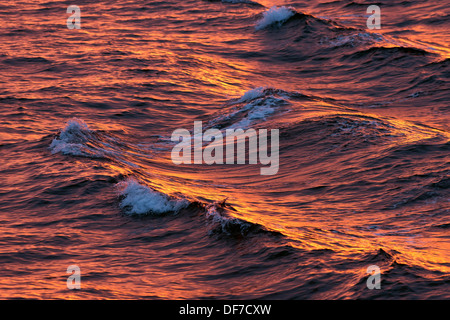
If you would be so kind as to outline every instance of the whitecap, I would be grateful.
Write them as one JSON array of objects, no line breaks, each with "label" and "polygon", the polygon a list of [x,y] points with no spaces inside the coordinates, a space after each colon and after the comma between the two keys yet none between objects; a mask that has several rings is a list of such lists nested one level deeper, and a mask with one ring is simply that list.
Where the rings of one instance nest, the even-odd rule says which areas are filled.
[{"label": "whitecap", "polygon": [[256,26],[255,27],[256,30],[260,30],[265,28],[276,23],[281,24],[286,21],[296,13],[296,12],[292,7],[288,7],[282,6],[280,7],[274,6],[269,9],[263,13],[263,18],[257,22]]},{"label": "whitecap", "polygon": [[92,133],[87,124],[82,120],[77,118],[73,118],[67,122],[65,127],[61,131],[58,137],[54,139],[50,145],[51,152],[54,154],[57,153],[62,153],[68,155],[81,156],[98,157],[102,156],[95,149],[90,148],[85,145]]},{"label": "whitecap", "polygon": [[147,186],[141,184],[134,179],[130,178],[130,179],[117,183],[119,194],[122,198],[119,206],[128,214],[161,214],[171,212],[177,212],[182,209],[187,207],[190,203],[187,199],[177,199],[160,192],[154,190]]},{"label": "whitecap", "polygon": [[245,102],[253,100],[257,98],[263,97],[265,94],[266,87],[258,87],[253,89],[252,89],[245,92],[242,96],[242,97],[237,100],[237,103]]}]

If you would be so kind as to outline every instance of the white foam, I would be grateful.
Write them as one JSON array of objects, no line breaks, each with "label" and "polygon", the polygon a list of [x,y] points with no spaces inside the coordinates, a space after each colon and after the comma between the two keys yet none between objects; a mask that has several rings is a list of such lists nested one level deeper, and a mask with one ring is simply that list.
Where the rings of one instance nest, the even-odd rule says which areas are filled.
[{"label": "white foam", "polygon": [[[239,128],[244,129],[249,128],[256,123],[267,120],[267,117],[273,114],[281,107],[288,104],[289,95],[278,90],[265,87],[257,87],[244,93],[242,97],[232,102],[232,104],[236,104],[245,103],[245,105],[240,108],[234,109],[228,114],[222,114],[211,121],[209,125],[214,126],[218,123],[225,122],[232,122],[232,124],[227,125],[225,129],[237,129]],[[275,96],[275,90],[277,93],[280,97]]]},{"label": "white foam", "polygon": [[93,157],[100,156],[96,151],[89,148],[84,144],[89,138],[91,131],[86,123],[82,119],[74,118],[68,121],[64,129],[60,132],[59,137],[54,139],[51,144],[50,147],[52,154],[60,152],[64,154],[79,156],[88,156]]},{"label": "white foam", "polygon": [[228,127],[230,129],[243,128],[243,129],[251,127],[255,123],[261,121],[265,121],[267,117],[275,112],[278,108],[280,106],[286,103],[286,101],[282,99],[276,98],[272,96],[268,96],[270,97],[260,98],[252,101],[243,107],[242,111],[249,110],[247,116],[238,122],[235,123]]},{"label": "white foam", "polygon": [[189,205],[189,201],[185,199],[178,199],[172,198],[165,194],[154,190],[147,186],[141,184],[133,179],[128,179],[117,184],[120,196],[123,196],[120,205],[128,214],[161,214],[169,212],[175,212],[175,213]]},{"label": "white foam", "polygon": [[263,18],[257,22],[256,26],[255,27],[256,30],[260,30],[265,28],[276,23],[280,24],[284,22],[294,15],[296,12],[293,8],[289,7],[281,6],[282,7],[273,6],[265,12],[263,14]]},{"label": "white foam", "polygon": [[243,96],[237,100],[237,103],[245,102],[253,100],[260,97],[264,96],[266,88],[267,87],[259,87],[249,90],[243,94]]},{"label": "white foam", "polygon": [[85,132],[91,132],[91,131],[88,126],[82,119],[76,118],[72,118],[72,119],[68,121],[65,127],[61,132],[60,137],[63,140],[70,140],[75,136],[80,136],[80,133]]}]

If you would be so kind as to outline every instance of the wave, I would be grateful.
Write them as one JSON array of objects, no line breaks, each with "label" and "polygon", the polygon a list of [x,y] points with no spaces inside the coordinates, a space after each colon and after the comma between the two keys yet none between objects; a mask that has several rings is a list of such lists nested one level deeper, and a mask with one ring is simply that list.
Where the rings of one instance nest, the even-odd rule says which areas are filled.
[{"label": "wave", "polygon": [[[262,13],[262,17],[256,22],[255,27],[257,31],[277,27],[283,35],[277,38],[275,44],[276,50],[269,51],[266,55],[275,55],[277,59],[282,59],[286,61],[296,61],[303,60],[307,57],[314,57],[325,54],[332,58],[342,55],[340,51],[337,55],[335,51],[325,52],[323,47],[339,50],[362,46],[363,50],[360,55],[364,56],[367,49],[367,54],[381,54],[387,57],[393,54],[396,58],[400,55],[411,56],[426,56],[433,59],[442,56],[446,56],[446,52],[438,47],[405,38],[374,32],[369,32],[365,29],[344,25],[337,21],[300,12],[292,7],[283,6],[279,7],[274,6]],[[351,54],[343,52],[345,58]],[[353,53],[358,59],[359,52]]]},{"label": "wave", "polygon": [[300,114],[297,121],[295,114],[295,104],[289,116],[293,121],[280,126],[280,153],[284,157],[297,156],[299,152],[309,154],[307,165],[319,165],[327,162],[329,158],[341,159],[345,162],[349,154],[358,154],[361,158],[366,157],[367,159],[363,166],[376,166],[382,163],[387,163],[393,158],[405,156],[412,147],[417,147],[422,144],[426,144],[426,153],[435,150],[439,152],[445,150],[445,145],[449,137],[446,132],[406,121],[391,118],[359,113],[339,112],[335,110],[332,114],[310,117],[305,117]]},{"label": "wave", "polygon": [[255,27],[256,30],[260,30],[265,28],[269,26],[278,25],[282,24],[297,13],[294,8],[290,7],[281,6],[281,7],[274,6],[269,9],[263,13],[262,19],[258,21]]},{"label": "wave", "polygon": [[228,113],[223,114],[223,111],[212,120],[210,120],[207,126],[221,129],[225,128],[232,129],[240,128],[245,129],[264,121],[266,121],[268,117],[280,111],[285,110],[282,108],[289,105],[290,94],[287,92],[282,90],[265,87],[258,87],[245,92],[241,98],[231,101],[228,105],[233,107]]},{"label": "wave", "polygon": [[152,214],[159,215],[172,212],[176,213],[185,208],[191,203],[185,199],[179,199],[154,190],[146,186],[141,184],[134,179],[130,178],[117,184],[118,191],[121,198],[120,206],[127,214],[134,215]]},{"label": "wave", "polygon": [[331,47],[351,46],[352,47],[363,44],[365,45],[378,43],[385,40],[382,35],[378,33],[362,32],[346,35],[340,35],[336,37],[332,38],[325,37],[320,40],[320,44],[326,44]]},{"label": "wave", "polygon": [[256,88],[249,90],[242,95],[242,97],[237,100],[238,103],[245,102],[247,102],[263,96],[266,89],[265,87],[260,87]]},{"label": "wave", "polygon": [[187,199],[187,198],[165,194],[139,182],[133,178],[129,178],[116,184],[116,188],[120,201],[120,207],[126,215],[137,216],[144,216],[151,215],[158,216],[168,214],[177,214],[184,209],[188,210],[194,208],[194,210],[200,210],[206,221],[209,235],[244,236],[256,233],[267,233],[273,235],[282,235],[274,231],[270,231],[261,225],[256,223],[249,222],[233,216],[232,212],[238,212],[232,206],[226,203],[226,200],[209,203],[205,203]]},{"label": "wave", "polygon": [[[255,27],[256,31],[272,27],[280,27],[284,25],[289,21],[296,21],[301,23],[301,25],[294,25],[290,26],[295,32],[297,35],[302,29],[308,33],[315,31],[314,34],[319,34],[320,29],[325,28],[327,32],[356,32],[354,31],[364,32],[364,30],[352,27],[345,26],[333,20],[301,12],[292,7],[280,6],[282,7],[273,6],[262,13],[262,18],[257,21]],[[311,34],[307,35],[311,37]]]},{"label": "wave", "polygon": [[273,236],[283,236],[280,232],[267,229],[267,228],[260,224],[243,220],[234,216],[232,213],[238,211],[230,205],[226,203],[226,199],[222,201],[218,201],[208,204],[204,208],[206,217],[210,235],[217,234],[232,236],[247,236],[251,234],[259,234],[264,233]]},{"label": "wave", "polygon": [[210,234],[214,233],[235,234],[241,234],[243,235],[256,228],[258,228],[258,226],[245,221],[238,218],[232,217],[227,211],[235,209],[225,203],[225,201],[220,202],[215,202],[206,206],[206,216],[210,230],[209,231]]},{"label": "wave", "polygon": [[53,154],[60,153],[66,155],[86,157],[96,159],[102,159],[119,163],[124,164],[132,169],[139,168],[139,165],[130,160],[132,157],[143,158],[151,158],[152,149],[147,147],[143,148],[129,142],[123,141],[107,132],[93,130],[81,119],[73,118],[66,122],[65,126],[52,141],[49,148]]},{"label": "wave", "polygon": [[363,51],[359,51],[351,55],[351,59],[357,59],[370,57],[377,56],[394,59],[399,56],[424,56],[433,54],[422,49],[409,47],[387,47],[381,46],[379,47],[373,47]]},{"label": "wave", "polygon": [[87,142],[93,138],[93,131],[91,131],[86,123],[82,119],[74,118],[67,122],[66,126],[60,133],[58,137],[53,140],[50,146],[51,151],[53,154],[58,153],[62,153],[66,155],[83,156],[96,158],[100,158],[104,156],[100,151],[87,145]]}]

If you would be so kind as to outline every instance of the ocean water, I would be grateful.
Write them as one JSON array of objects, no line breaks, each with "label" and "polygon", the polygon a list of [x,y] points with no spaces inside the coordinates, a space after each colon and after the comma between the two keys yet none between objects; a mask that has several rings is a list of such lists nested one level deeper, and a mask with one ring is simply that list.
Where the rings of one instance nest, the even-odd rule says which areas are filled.
[{"label": "ocean water", "polygon": [[[450,299],[450,228],[449,36],[450,24],[448,2],[435,0],[378,0],[381,11],[381,29],[367,29],[369,1],[281,1],[121,0],[29,1],[3,1],[0,5],[0,166],[0,298],[80,299]],[[192,132],[194,121],[202,121],[205,128],[279,129],[279,171],[274,175],[260,175],[261,164],[221,165],[173,164],[171,132],[182,127]],[[81,29],[69,30],[66,25],[68,5],[78,5],[81,10]],[[68,290],[66,269],[73,264],[81,269],[81,290]],[[380,267],[381,289],[367,289],[368,266]]]}]

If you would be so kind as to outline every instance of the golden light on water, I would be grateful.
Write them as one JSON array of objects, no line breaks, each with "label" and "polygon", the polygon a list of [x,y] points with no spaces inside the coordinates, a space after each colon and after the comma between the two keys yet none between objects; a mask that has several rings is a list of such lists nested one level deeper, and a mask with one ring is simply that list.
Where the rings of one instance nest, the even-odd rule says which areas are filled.
[{"label": "golden light on water", "polygon": [[[276,21],[268,28],[258,30],[255,26],[271,6],[293,5],[286,1],[261,1],[258,5],[212,1],[138,4],[131,1],[81,4],[82,29],[68,30],[64,1],[2,2],[0,13],[3,28],[0,52],[0,156],[2,160],[0,191],[0,298],[122,299],[129,298],[189,299],[210,297],[265,298],[269,297],[349,299],[373,297],[357,286],[364,281],[366,264],[379,264],[392,284],[403,281],[412,288],[426,282],[431,293],[450,272],[449,262],[447,178],[449,141],[447,61],[450,55],[446,18],[438,2],[414,3],[402,9],[395,4],[382,6],[382,28],[367,31],[365,5],[312,1],[294,4],[297,15],[287,21]],[[192,132],[194,121],[203,121],[204,129],[216,127],[222,130],[240,125],[280,130],[280,169],[274,177],[261,175],[262,164],[173,164],[171,133],[180,127]],[[66,289],[66,269],[69,264],[81,265],[83,283],[80,292]],[[178,211],[171,206],[179,200],[189,204]]]}]

